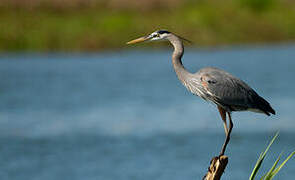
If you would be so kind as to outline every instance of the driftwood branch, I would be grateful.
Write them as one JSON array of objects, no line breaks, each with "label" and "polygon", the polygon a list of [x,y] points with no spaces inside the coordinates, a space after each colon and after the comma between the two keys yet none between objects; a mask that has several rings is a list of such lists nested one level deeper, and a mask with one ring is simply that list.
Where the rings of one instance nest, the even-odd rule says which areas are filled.
[{"label": "driftwood branch", "polygon": [[224,156],[216,157],[212,158],[210,166],[209,166],[207,174],[204,176],[203,180],[220,180],[221,177],[227,165],[228,161],[228,157],[223,155]]}]

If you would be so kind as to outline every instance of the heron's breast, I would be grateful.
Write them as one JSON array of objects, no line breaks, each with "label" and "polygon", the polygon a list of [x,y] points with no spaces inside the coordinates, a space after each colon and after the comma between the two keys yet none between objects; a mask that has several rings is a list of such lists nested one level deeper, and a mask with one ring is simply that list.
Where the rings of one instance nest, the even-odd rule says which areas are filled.
[{"label": "heron's breast", "polygon": [[193,94],[198,96],[206,100],[208,99],[207,89],[206,91],[199,81],[192,79],[189,81],[183,81],[183,85]]}]

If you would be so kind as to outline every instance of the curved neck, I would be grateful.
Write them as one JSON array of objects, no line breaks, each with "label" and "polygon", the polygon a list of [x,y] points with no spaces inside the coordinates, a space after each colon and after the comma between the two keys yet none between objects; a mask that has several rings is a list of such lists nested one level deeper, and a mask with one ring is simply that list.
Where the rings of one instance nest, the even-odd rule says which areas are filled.
[{"label": "curved neck", "polygon": [[168,39],[172,45],[173,45],[174,49],[172,56],[172,61],[174,69],[179,79],[184,83],[185,79],[186,76],[190,74],[184,67],[181,60],[182,57],[184,52],[184,49],[182,41],[176,36],[172,34],[168,38]]}]

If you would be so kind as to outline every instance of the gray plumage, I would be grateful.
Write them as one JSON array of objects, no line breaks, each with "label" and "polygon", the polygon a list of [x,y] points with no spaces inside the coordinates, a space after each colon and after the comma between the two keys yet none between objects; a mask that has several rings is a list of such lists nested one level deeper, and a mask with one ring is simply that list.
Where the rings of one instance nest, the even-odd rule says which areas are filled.
[{"label": "gray plumage", "polygon": [[[255,112],[265,113],[266,115],[275,114],[275,112],[268,102],[260,96],[249,86],[244,82],[229,73],[217,68],[211,67],[204,68],[195,73],[188,72],[184,67],[181,60],[184,50],[182,39],[185,40],[185,39],[165,30],[159,30],[147,36],[128,42],[130,44],[148,40],[152,41],[157,40],[168,40],[173,45],[174,49],[172,56],[172,61],[174,69],[179,79],[186,88],[192,93],[208,101],[210,101],[216,104],[224,124],[225,134],[226,132],[226,138],[220,153],[220,155],[223,155],[230,138],[230,134],[233,127],[231,116],[231,112],[236,111],[243,111],[247,110]],[[229,125],[227,127],[226,113],[228,115]]]},{"label": "gray plumage", "polygon": [[266,115],[275,114],[274,110],[272,108],[268,102],[261,97],[250,87],[246,83],[230,74],[220,69],[212,67],[208,67],[200,70],[194,74],[189,74],[190,78],[184,78],[184,84],[193,94],[197,95],[206,100],[211,101],[225,109],[227,112],[238,111],[242,111],[246,110],[265,113]]},{"label": "gray plumage", "polygon": [[202,68],[197,73],[191,73],[186,70],[183,65],[181,60],[184,50],[182,42],[180,38],[171,33],[167,38],[172,44],[174,47],[174,51],[172,57],[172,62],[177,75],[180,80],[187,89],[192,93],[201,97],[206,100],[211,101],[225,109],[227,112],[248,110],[260,112],[270,115],[269,113],[275,114],[275,112],[272,108],[268,102],[261,97],[250,87],[246,83],[227,72],[217,68],[211,67]]}]

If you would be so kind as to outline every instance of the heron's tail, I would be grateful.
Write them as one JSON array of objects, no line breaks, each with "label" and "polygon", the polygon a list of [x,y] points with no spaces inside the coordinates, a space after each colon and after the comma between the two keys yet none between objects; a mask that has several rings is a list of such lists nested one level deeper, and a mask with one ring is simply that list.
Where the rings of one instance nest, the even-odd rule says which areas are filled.
[{"label": "heron's tail", "polygon": [[259,96],[258,96],[256,100],[256,101],[258,108],[259,109],[265,113],[266,115],[270,116],[270,113],[275,115],[275,111],[267,101],[263,98]]}]

